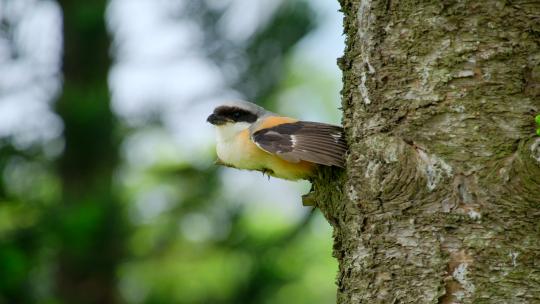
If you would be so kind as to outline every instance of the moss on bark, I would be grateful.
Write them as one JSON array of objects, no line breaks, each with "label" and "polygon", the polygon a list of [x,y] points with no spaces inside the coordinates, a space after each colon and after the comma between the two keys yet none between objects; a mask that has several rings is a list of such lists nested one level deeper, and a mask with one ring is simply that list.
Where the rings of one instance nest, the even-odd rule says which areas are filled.
[{"label": "moss on bark", "polygon": [[346,172],[340,177],[325,172],[313,183],[318,191],[318,205],[334,228],[334,254],[340,265],[338,277],[338,303],[540,303],[540,140],[535,134],[534,116],[540,111],[540,79],[536,70],[540,64],[540,3],[521,1],[401,1],[341,0],[347,39],[345,54],[338,62],[343,72],[344,87],[342,92],[344,115],[343,121],[350,147]]}]

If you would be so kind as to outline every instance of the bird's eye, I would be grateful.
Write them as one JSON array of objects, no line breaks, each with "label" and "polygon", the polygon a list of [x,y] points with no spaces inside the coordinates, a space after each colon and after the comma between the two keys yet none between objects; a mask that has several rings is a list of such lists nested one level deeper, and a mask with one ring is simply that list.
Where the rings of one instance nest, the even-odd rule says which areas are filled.
[{"label": "bird's eye", "polygon": [[233,117],[237,119],[238,118],[242,115],[241,114],[240,112],[234,112],[233,115]]}]

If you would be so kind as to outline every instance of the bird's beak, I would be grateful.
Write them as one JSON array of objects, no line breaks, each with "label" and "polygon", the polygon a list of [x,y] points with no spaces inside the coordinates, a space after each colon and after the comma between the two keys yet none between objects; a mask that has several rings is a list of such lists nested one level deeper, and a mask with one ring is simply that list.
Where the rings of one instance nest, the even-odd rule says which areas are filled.
[{"label": "bird's beak", "polygon": [[222,125],[229,121],[227,119],[215,114],[212,114],[208,116],[207,121],[208,122],[214,125]]}]

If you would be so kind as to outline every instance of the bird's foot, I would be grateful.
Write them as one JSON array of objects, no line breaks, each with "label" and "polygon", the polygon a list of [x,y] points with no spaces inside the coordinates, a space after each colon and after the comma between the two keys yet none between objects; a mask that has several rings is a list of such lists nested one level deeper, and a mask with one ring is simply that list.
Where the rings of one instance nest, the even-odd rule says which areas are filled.
[{"label": "bird's foot", "polygon": [[264,168],[260,170],[262,173],[264,177],[265,174],[268,178],[269,181],[270,179],[270,178],[273,173],[273,171],[269,169],[265,168]]}]

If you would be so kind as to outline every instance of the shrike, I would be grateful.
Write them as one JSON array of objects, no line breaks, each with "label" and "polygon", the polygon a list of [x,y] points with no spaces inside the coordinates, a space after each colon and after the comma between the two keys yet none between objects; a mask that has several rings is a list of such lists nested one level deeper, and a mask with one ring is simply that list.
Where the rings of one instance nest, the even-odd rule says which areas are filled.
[{"label": "shrike", "polygon": [[318,165],[344,167],[344,158],[347,148],[342,127],[323,123],[302,121],[292,118],[280,116],[252,103],[243,101],[234,101],[216,107],[212,113],[206,120],[216,126],[218,163],[224,165],[240,169],[256,170],[275,177],[291,180],[306,179],[313,175]]}]

